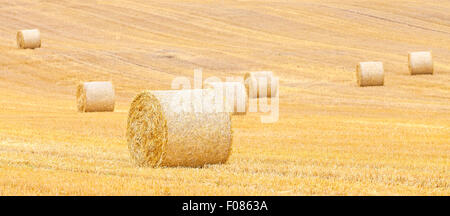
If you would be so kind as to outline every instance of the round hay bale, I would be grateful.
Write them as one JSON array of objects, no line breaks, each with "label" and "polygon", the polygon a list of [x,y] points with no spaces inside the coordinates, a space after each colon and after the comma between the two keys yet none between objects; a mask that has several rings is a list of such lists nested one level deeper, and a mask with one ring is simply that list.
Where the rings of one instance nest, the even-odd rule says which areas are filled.
[{"label": "round hay bale", "polygon": [[198,106],[205,110],[209,110],[214,107],[214,92],[213,90],[207,90],[197,89],[195,90],[145,91],[137,95],[131,104],[128,115],[127,130],[126,136],[130,153],[132,160],[137,166],[144,167],[148,166],[155,167],[161,166],[172,167],[176,166],[195,167],[199,167],[209,164],[225,163],[229,157],[231,151],[232,139],[231,117],[230,113],[210,111],[210,112],[197,110]]},{"label": "round hay bale", "polygon": [[408,62],[409,70],[411,75],[424,74],[433,74],[434,72],[433,61],[431,52],[412,52],[408,54]]},{"label": "round hay bale", "polygon": [[111,82],[96,81],[98,82],[88,82],[80,83],[77,87],[77,103],[78,111],[83,112],[110,112],[114,111],[115,101],[115,92]]},{"label": "round hay bale", "polygon": [[244,84],[240,82],[209,82],[205,84],[205,88],[215,89],[215,98],[217,99],[216,104],[218,108],[223,110],[226,112],[230,112],[235,115],[245,115],[248,110],[248,100],[246,90]]},{"label": "round hay bale", "polygon": [[[259,72],[252,72],[246,73],[244,77],[246,90],[249,97],[250,98],[274,97],[276,97],[278,93],[278,88],[277,83],[276,81],[274,86],[272,86],[272,81],[274,77],[273,73],[270,71],[261,71]],[[272,91],[273,88],[273,93]]]},{"label": "round hay bale", "polygon": [[357,66],[356,72],[357,82],[359,86],[380,86],[384,85],[384,70],[383,63],[381,62],[360,62]]},{"label": "round hay bale", "polygon": [[41,47],[41,40],[40,31],[37,29],[33,29],[31,30],[22,30],[17,32],[17,44],[19,48],[25,49],[30,48],[30,49],[39,48]]}]

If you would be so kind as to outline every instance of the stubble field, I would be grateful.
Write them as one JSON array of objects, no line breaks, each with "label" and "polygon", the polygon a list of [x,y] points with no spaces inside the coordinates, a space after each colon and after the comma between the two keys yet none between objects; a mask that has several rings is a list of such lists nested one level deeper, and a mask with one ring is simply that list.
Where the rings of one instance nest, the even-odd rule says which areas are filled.
[{"label": "stubble field", "polygon": [[[323,0],[281,1],[208,1],[200,0],[178,1],[116,0],[103,1],[35,0],[0,0],[0,126],[0,195],[450,195],[450,13],[450,2],[434,0],[427,1]],[[261,124],[260,117],[264,113],[250,113],[244,116],[233,116],[233,151],[227,163],[199,168],[137,168],[131,163],[125,137],[128,108],[133,97],[144,89],[170,89],[171,80],[178,76],[192,77],[194,69],[203,68],[203,77],[216,76],[223,79],[228,76],[240,76],[249,71],[270,70],[280,77],[280,119],[274,124]],[[78,81],[112,80],[116,91],[116,110],[112,113],[77,113],[75,95]],[[385,86],[360,88],[356,86],[355,65],[361,61],[383,61],[385,68]],[[407,52],[433,50],[435,75],[409,76],[408,71]],[[16,49],[15,35],[18,29],[40,28],[43,48],[32,50]]]}]

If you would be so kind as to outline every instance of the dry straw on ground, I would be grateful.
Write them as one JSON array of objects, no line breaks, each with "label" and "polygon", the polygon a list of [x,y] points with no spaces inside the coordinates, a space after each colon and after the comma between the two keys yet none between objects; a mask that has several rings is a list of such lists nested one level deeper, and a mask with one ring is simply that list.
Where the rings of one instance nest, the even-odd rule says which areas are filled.
[{"label": "dry straw on ground", "polygon": [[226,112],[230,112],[235,115],[245,115],[248,109],[248,99],[244,84],[240,82],[209,82],[205,84],[205,88],[210,88],[215,90],[215,94],[216,102],[217,109],[221,109]]},{"label": "dry straw on ground", "polygon": [[275,82],[273,73],[270,71],[261,71],[259,72],[252,72],[246,73],[244,77],[246,89],[249,97],[250,98],[275,97],[278,93],[278,82]]},{"label": "dry straw on ground", "polygon": [[412,52],[408,54],[408,62],[409,70],[411,75],[422,74],[433,74],[434,72],[433,61],[431,52]]},{"label": "dry straw on ground", "polygon": [[357,82],[359,86],[380,86],[384,85],[384,70],[383,63],[381,62],[361,62],[357,65],[356,72]]},{"label": "dry straw on ground", "polygon": [[111,82],[105,81],[99,81],[95,82],[88,82],[80,83],[77,87],[77,103],[78,111],[83,112],[110,112],[114,111],[115,101],[115,94],[113,86]]},{"label": "dry straw on ground", "polygon": [[139,166],[149,166],[153,167],[162,166],[175,166],[198,167],[208,164],[225,163],[230,155],[232,142],[231,116],[230,113],[220,112],[215,112],[214,90],[195,90],[144,91],[136,96],[131,105],[128,116],[127,135],[128,145],[132,160]]},{"label": "dry straw on ground", "polygon": [[17,32],[17,44],[19,48],[25,49],[30,48],[32,49],[41,47],[41,40],[40,31],[37,29],[33,29],[29,30],[22,30]]}]

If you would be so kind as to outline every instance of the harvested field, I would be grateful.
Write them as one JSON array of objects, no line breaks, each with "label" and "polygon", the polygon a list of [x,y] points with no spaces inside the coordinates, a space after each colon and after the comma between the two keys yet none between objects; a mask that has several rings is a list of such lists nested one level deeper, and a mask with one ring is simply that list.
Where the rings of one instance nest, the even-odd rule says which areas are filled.
[{"label": "harvested field", "polygon": [[[404,0],[382,1],[369,0],[237,1],[187,0],[183,1],[113,0],[0,0],[0,191],[0,195],[450,195],[450,13],[450,2],[434,0]],[[203,78],[216,76],[222,79],[228,76],[241,76],[250,71],[273,71],[279,78],[279,120],[271,124],[261,124],[259,112],[232,116],[233,137],[232,152],[226,164],[209,165],[203,168],[138,168],[132,163],[127,145],[126,134],[128,110],[135,95],[144,90],[170,90],[172,80],[180,75],[192,78],[196,68],[203,68]],[[75,99],[77,83],[85,80],[106,80],[114,82],[115,96],[115,112],[78,113]],[[367,61],[380,61],[384,63],[384,86],[359,88],[356,83],[355,64]],[[434,66],[433,75],[410,76],[408,65],[408,52],[432,50]],[[19,29],[39,29],[42,42],[40,49],[17,49],[16,34]]]}]

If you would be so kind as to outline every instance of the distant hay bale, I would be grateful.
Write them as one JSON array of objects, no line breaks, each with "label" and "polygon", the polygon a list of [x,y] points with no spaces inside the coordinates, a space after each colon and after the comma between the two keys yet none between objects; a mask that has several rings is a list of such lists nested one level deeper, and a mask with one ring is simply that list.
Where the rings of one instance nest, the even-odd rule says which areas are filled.
[{"label": "distant hay bale", "polygon": [[111,82],[100,82],[88,82],[80,83],[77,87],[77,103],[78,111],[83,112],[110,112],[114,111],[115,101],[115,94],[113,86]]},{"label": "distant hay bale", "polygon": [[[278,82],[273,82],[274,80],[274,76],[272,72],[270,71],[261,71],[259,72],[252,72],[246,73],[244,77],[246,89],[248,94],[249,98],[254,98],[273,97],[277,96],[278,92]],[[271,85],[274,84],[274,86]]]},{"label": "distant hay bale", "polygon": [[37,29],[32,29],[30,30],[22,30],[17,32],[17,44],[19,48],[25,49],[30,48],[30,49],[39,48],[41,47],[41,40],[40,31]]},{"label": "distant hay bale", "polygon": [[214,89],[216,94],[215,98],[219,100],[215,104],[226,112],[230,112],[235,115],[245,115],[248,109],[248,100],[246,90],[244,84],[240,82],[209,82],[205,84],[205,88],[209,88]]},{"label": "distant hay bale", "polygon": [[433,74],[434,72],[433,61],[431,52],[412,52],[408,54],[408,62],[409,70],[411,75],[424,74]]},{"label": "distant hay bale", "polygon": [[231,150],[232,140],[231,117],[230,113],[218,112],[214,111],[214,91],[207,89],[197,89],[194,90],[145,91],[137,95],[131,104],[128,115],[127,132],[127,138],[128,146],[132,160],[137,165],[141,167],[151,166],[152,167],[164,166],[171,167],[177,166],[194,167],[200,167],[208,164],[225,163],[229,157]]},{"label": "distant hay bale", "polygon": [[356,73],[357,81],[357,82],[359,86],[380,86],[384,85],[384,70],[383,63],[381,62],[362,62],[357,65]]}]

